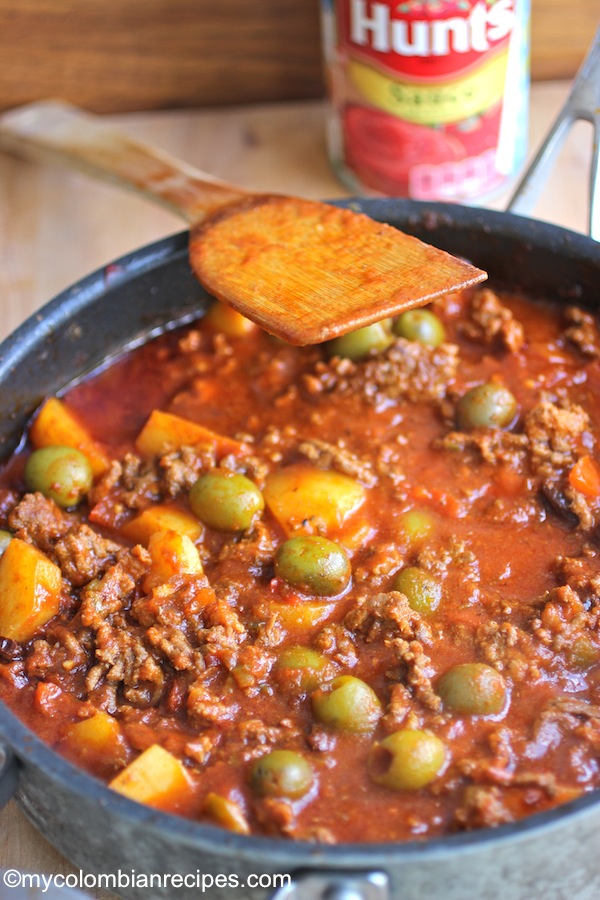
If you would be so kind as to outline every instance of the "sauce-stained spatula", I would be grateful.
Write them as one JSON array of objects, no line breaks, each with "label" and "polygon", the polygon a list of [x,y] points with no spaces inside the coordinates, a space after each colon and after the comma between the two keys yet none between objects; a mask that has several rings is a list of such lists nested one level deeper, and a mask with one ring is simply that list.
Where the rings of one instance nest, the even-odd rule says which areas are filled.
[{"label": "sauce-stained spatula", "polygon": [[132,139],[105,124],[102,119],[60,101],[45,101],[14,109],[0,117],[0,147],[20,155],[37,156],[41,153],[148,195],[183,216],[191,224],[189,249],[191,266],[204,288],[273,334],[295,345],[317,343],[425,303],[438,296],[485,280],[486,274],[468,263],[364,215],[324,203],[277,195],[253,194],[216,179],[168,155]]}]

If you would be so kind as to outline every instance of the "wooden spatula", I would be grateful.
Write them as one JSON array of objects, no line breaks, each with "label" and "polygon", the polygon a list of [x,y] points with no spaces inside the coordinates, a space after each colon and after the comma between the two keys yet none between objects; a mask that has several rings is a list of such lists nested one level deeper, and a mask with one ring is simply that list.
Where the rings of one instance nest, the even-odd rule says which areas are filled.
[{"label": "wooden spatula", "polygon": [[132,140],[107,125],[99,118],[60,101],[47,101],[18,108],[0,116],[0,147],[22,155],[51,157],[146,194],[190,221],[190,261],[195,274],[208,291],[277,336],[295,345],[321,342],[410,308],[421,306],[437,296],[484,281],[486,272],[365,215],[324,203],[277,195],[253,194],[219,180],[146,145]]}]

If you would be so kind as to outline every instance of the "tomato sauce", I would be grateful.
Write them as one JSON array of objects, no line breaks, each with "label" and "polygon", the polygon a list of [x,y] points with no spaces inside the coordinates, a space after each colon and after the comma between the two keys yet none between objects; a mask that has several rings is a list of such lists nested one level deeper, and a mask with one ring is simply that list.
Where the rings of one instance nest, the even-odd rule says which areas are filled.
[{"label": "tomato sauce", "polygon": [[[2,470],[0,498],[0,697],[51,746],[134,800],[236,831],[326,842],[407,840],[511,822],[596,789],[600,782],[600,559],[598,554],[599,490],[600,334],[591,313],[485,289],[448,296],[425,311],[434,332],[407,330],[406,320],[384,323],[386,345],[370,351],[347,339],[309,348],[292,348],[216,304],[198,323],[154,339],[68,391],[52,409],[41,407],[26,445]],[[107,462],[102,473],[87,480],[77,505],[61,500],[61,475],[47,476],[40,451],[69,442],[85,456],[93,446]],[[224,509],[241,517],[234,528],[220,516]]]}]

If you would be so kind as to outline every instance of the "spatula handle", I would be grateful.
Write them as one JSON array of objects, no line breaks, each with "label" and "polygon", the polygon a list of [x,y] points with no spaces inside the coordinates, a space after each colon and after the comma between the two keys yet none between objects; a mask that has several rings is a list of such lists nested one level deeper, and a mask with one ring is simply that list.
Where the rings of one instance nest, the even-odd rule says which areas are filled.
[{"label": "spatula handle", "polygon": [[61,101],[52,100],[34,103],[10,111],[0,116],[0,147],[18,155],[34,158],[49,157],[105,180],[109,180],[147,196],[194,223],[199,222],[218,209],[247,196],[247,192],[219,180],[150,146],[134,140],[105,124],[102,119]]}]

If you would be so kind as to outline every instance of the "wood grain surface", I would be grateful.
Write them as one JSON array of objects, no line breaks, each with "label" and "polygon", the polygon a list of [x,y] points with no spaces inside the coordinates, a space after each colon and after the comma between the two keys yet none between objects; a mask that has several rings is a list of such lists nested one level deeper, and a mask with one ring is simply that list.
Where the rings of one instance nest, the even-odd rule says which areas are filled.
[{"label": "wood grain surface", "polygon": [[[0,0],[0,110],[45,97],[61,97],[100,113],[319,97],[323,92],[320,40],[319,0],[146,0],[27,0]],[[535,79],[571,78],[581,60],[600,19],[599,0],[532,0],[532,74]]]}]

